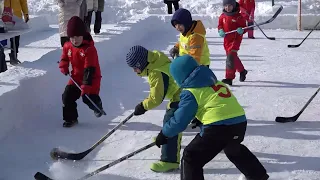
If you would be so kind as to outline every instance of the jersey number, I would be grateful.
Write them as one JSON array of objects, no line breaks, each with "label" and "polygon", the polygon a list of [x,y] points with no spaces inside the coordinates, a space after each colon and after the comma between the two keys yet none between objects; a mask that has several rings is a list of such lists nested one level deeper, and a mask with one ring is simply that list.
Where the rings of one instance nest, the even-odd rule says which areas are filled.
[{"label": "jersey number", "polygon": [[226,92],[227,93],[219,92],[218,95],[223,98],[227,98],[231,97],[231,93],[229,89],[226,87],[220,84],[218,85],[213,85],[212,87],[215,92],[219,91],[221,88],[225,88]]}]

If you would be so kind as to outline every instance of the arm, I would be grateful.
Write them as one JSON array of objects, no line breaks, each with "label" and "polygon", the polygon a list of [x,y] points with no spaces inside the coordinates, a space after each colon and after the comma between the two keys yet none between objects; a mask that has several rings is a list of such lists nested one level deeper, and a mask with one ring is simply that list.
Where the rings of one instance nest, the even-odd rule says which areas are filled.
[{"label": "arm", "polygon": [[194,34],[191,38],[189,42],[189,49],[188,54],[198,61],[198,62],[200,65],[200,61],[202,53],[204,46],[204,38],[201,36],[197,34]]},{"label": "arm", "polygon": [[218,32],[220,29],[224,30],[223,27],[223,19],[222,14],[219,18],[218,23]]},{"label": "arm", "polygon": [[148,78],[149,83],[150,87],[150,92],[148,98],[145,99],[142,103],[143,106],[145,110],[150,110],[160,105],[163,101],[167,92],[168,87],[169,83],[169,77],[165,74],[159,71],[154,71],[149,73]]},{"label": "arm", "polygon": [[66,46],[64,46],[63,49],[59,64],[59,68],[69,68],[69,62],[70,62],[68,57],[67,55],[67,51],[68,53]]},{"label": "arm", "polygon": [[164,136],[168,137],[172,137],[177,135],[181,132],[185,130],[190,123],[194,118],[196,114],[198,109],[198,105],[196,100],[192,93],[190,91],[184,90],[183,90],[180,95],[180,99],[179,108],[175,111],[174,115],[170,120],[165,123],[162,129],[162,132]]},{"label": "arm", "polygon": [[92,85],[92,81],[96,70],[96,66],[98,63],[98,55],[95,47],[90,47],[86,49],[85,54],[84,71],[83,84],[86,85]]},{"label": "arm", "polygon": [[179,42],[177,42],[174,46],[179,49]]}]

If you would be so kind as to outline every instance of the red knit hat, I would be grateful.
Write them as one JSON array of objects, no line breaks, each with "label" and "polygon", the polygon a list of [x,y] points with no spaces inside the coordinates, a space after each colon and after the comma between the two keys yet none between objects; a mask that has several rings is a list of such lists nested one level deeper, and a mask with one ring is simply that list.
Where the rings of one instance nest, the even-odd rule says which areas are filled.
[{"label": "red knit hat", "polygon": [[83,21],[77,16],[73,16],[68,22],[67,27],[67,33],[68,37],[80,36],[84,36],[86,33],[86,27]]}]

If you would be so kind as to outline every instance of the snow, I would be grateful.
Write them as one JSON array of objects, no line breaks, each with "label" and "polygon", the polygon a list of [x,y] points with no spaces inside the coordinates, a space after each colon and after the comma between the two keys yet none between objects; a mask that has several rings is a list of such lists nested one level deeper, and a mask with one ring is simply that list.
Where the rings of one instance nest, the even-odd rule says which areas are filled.
[{"label": "snow", "polygon": [[[148,48],[162,51],[167,54],[178,38],[178,33],[170,24],[170,15],[160,15],[166,12],[162,0],[136,1],[128,1],[115,0],[106,2],[105,20],[100,35],[93,35],[98,52],[102,71],[101,97],[107,115],[97,119],[82,101],[78,101],[79,118],[80,124],[68,130],[62,127],[62,115],[61,94],[69,78],[60,74],[57,64],[61,54],[58,26],[44,15],[57,13],[53,1],[28,1],[33,15],[31,21],[34,30],[21,37],[19,59],[24,63],[14,67],[10,65],[8,70],[0,74],[0,111],[1,115],[0,128],[0,179],[33,179],[33,175],[38,171],[56,179],[67,180],[79,178],[109,163],[150,143],[160,130],[167,101],[154,110],[149,111],[144,115],[132,118],[81,161],[52,160],[49,155],[51,149],[57,147],[69,152],[82,152],[86,150],[131,113],[136,105],[149,94],[149,86],[144,78],[140,78],[125,64],[125,54],[131,46],[139,44]],[[294,116],[315,92],[320,83],[319,52],[319,31],[314,31],[299,48],[287,48],[287,44],[299,44],[308,33],[289,29],[297,22],[285,22],[285,17],[293,17],[293,11],[297,1],[279,1],[275,2],[284,5],[284,13],[270,24],[262,27],[268,36],[277,37],[275,41],[266,40],[259,30],[255,31],[256,40],[244,38],[239,55],[249,73],[246,82],[235,81],[231,89],[245,109],[248,120],[247,134],[244,143],[260,160],[274,179],[280,180],[315,180],[320,178],[319,158],[320,154],[320,133],[319,116],[320,99],[317,95],[295,123],[279,124],[274,121],[276,116]],[[160,149],[155,146],[92,177],[91,179],[133,180],[137,179],[160,180],[171,180],[180,179],[178,171],[167,173],[154,173],[149,168],[150,164],[158,160],[160,155]],[[194,18],[203,20],[207,28],[207,38],[211,55],[211,68],[219,79],[224,78],[225,66],[225,53],[223,47],[223,39],[218,36],[214,18],[215,7],[220,8],[220,1],[208,1],[200,0],[194,3],[188,0],[184,0],[185,6],[195,12]],[[222,152],[204,167],[205,179],[236,179],[241,174],[228,160]],[[272,15],[270,1],[258,1],[258,13],[257,22]],[[188,128],[184,133],[181,153],[197,132]],[[302,1],[314,6],[304,11],[314,17],[318,5],[312,1]]]}]

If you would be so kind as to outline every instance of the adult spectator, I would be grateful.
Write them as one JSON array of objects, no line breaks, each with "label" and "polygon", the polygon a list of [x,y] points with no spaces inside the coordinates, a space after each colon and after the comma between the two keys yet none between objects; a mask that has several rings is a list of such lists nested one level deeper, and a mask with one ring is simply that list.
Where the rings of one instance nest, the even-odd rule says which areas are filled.
[{"label": "adult spectator", "polygon": [[95,34],[99,34],[100,32],[102,20],[102,18],[101,14],[104,10],[104,0],[87,0],[88,14],[85,21],[86,24],[89,32],[91,32],[90,25],[91,25],[91,21],[93,12],[95,12],[94,32]]},{"label": "adult spectator", "polygon": [[179,8],[179,1],[181,0],[164,0],[164,3],[167,4],[168,14],[172,14],[172,6],[173,4],[175,10],[176,12]]}]

